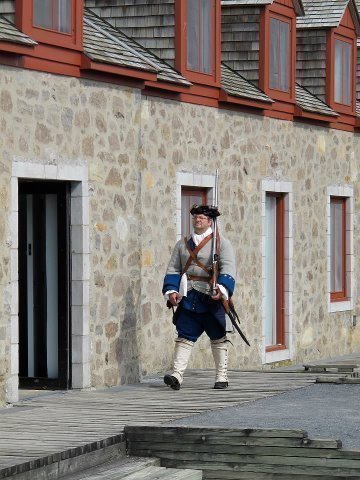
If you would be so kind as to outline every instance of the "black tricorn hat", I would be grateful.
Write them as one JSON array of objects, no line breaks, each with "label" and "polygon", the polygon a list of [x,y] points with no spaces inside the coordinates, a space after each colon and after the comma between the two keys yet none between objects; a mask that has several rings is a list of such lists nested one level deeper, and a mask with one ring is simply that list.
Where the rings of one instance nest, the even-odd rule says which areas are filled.
[{"label": "black tricorn hat", "polygon": [[221,215],[221,213],[219,212],[217,207],[208,205],[200,205],[194,204],[190,210],[190,214],[193,215],[197,215],[201,214],[213,219]]}]

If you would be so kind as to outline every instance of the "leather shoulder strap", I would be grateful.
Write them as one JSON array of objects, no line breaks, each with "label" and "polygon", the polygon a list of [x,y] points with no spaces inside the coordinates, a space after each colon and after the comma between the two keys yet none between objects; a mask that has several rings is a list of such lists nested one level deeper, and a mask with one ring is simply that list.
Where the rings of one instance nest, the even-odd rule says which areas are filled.
[{"label": "leather shoulder strap", "polygon": [[185,236],[184,238],[184,242],[187,249],[189,253],[189,257],[186,263],[182,273],[184,274],[188,270],[190,266],[193,261],[197,266],[203,270],[209,275],[209,271],[206,266],[201,263],[197,258],[197,255],[200,250],[213,238],[213,234],[212,234],[203,239],[201,243],[193,250],[192,251]]}]

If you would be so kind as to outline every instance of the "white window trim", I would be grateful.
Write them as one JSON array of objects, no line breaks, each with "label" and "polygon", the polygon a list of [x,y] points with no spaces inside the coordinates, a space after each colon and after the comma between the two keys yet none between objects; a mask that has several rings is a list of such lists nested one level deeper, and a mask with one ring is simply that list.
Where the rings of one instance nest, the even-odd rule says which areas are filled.
[{"label": "white window trim", "polygon": [[214,200],[215,192],[215,175],[209,175],[192,173],[182,172],[177,172],[176,177],[176,224],[177,240],[180,240],[182,236],[181,233],[181,191],[182,187],[194,187],[207,188],[209,189],[208,196],[209,203],[213,204]]},{"label": "white window trim", "polygon": [[[261,354],[262,364],[268,364],[291,359],[293,356],[293,333],[292,329],[293,321],[293,223],[293,188],[291,182],[268,179],[262,180],[261,204],[262,226],[262,322],[262,331]],[[266,192],[277,192],[287,194],[285,198],[285,295],[285,335],[287,348],[283,350],[266,352],[265,331],[265,265],[266,243],[265,229],[266,221],[265,217],[266,213],[265,206]]]},{"label": "white window trim", "polygon": [[[349,311],[353,309],[354,289],[354,244],[353,240],[354,224],[354,197],[353,187],[349,186],[329,186],[327,190],[327,280],[328,312],[331,313]],[[348,299],[344,301],[336,302],[331,302],[331,286],[330,269],[331,271],[330,242],[331,221],[330,212],[330,197],[343,197],[347,199],[346,202],[346,280]]]},{"label": "white window trim", "polygon": [[7,243],[10,247],[11,263],[10,304],[10,327],[9,331],[10,343],[10,373],[6,383],[6,403],[13,403],[18,401],[18,386],[19,366],[18,362],[19,348],[19,321],[18,317],[19,303],[18,294],[19,290],[18,279],[18,185],[19,179],[50,180],[71,181],[71,261],[72,265],[71,280],[71,295],[72,303],[71,307],[72,369],[72,388],[90,388],[90,347],[89,324],[89,294],[90,272],[89,230],[88,168],[84,166],[58,165],[48,165],[18,161],[13,161],[11,184],[11,202],[10,223],[9,227],[10,237]]}]

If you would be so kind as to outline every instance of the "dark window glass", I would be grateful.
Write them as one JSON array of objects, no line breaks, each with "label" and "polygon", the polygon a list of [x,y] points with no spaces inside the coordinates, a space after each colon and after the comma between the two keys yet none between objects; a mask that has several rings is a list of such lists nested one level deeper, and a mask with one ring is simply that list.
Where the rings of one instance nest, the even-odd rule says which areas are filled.
[{"label": "dark window glass", "polygon": [[290,79],[290,26],[288,22],[284,22],[275,18],[270,18],[270,70],[269,87],[275,89],[285,91],[289,91]]},{"label": "dark window glass", "polygon": [[33,8],[34,18],[34,26],[46,29],[54,30],[63,33],[71,33],[71,0],[34,0]]}]

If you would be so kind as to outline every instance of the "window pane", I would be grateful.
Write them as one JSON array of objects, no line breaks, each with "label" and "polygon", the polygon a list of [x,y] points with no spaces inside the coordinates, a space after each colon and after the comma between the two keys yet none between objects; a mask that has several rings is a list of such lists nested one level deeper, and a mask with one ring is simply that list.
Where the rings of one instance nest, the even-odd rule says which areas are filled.
[{"label": "window pane", "polygon": [[345,267],[343,259],[343,251],[344,247],[343,242],[343,235],[345,226],[343,220],[343,209],[344,207],[342,202],[338,202],[332,201],[330,207],[331,220],[330,239],[331,267],[331,285],[330,283],[331,292],[339,292],[344,291],[344,269]]},{"label": "window pane", "polygon": [[276,293],[277,289],[276,282],[276,203],[276,197],[268,195],[266,195],[265,212],[265,279],[265,338],[266,346],[274,345],[277,343],[276,320]]},{"label": "window pane", "polygon": [[201,205],[206,203],[206,196],[205,191],[203,192],[199,191],[199,193],[190,193],[183,189],[181,200],[181,232],[182,236],[188,235],[193,231],[192,224],[192,217],[190,213],[190,209],[194,204]]},{"label": "window pane", "polygon": [[289,91],[289,77],[290,72],[289,68],[290,58],[289,44],[290,32],[290,26],[287,22],[283,22],[279,21],[280,33],[280,37],[279,41],[280,47],[280,82],[279,89],[285,91]]},{"label": "window pane", "polygon": [[343,42],[343,99],[343,103],[347,105],[351,105],[351,81],[352,77],[351,68],[351,45],[347,43]]},{"label": "window pane", "polygon": [[202,41],[202,72],[211,74],[212,70],[212,58],[213,45],[212,18],[212,14],[213,0],[202,0],[201,9],[201,19]]},{"label": "window pane", "polygon": [[200,66],[199,49],[200,48],[199,41],[200,10],[199,7],[200,7],[199,0],[187,0],[187,68],[190,70],[194,70],[198,71]]},{"label": "window pane", "polygon": [[71,33],[71,0],[56,0],[54,5],[55,13],[54,17],[56,20],[56,24],[54,25],[54,29],[64,33]]},{"label": "window pane", "polygon": [[38,27],[50,29],[52,28],[52,0],[34,0],[33,8],[34,18],[34,25]]},{"label": "window pane", "polygon": [[278,46],[279,38],[279,23],[280,23],[277,19],[271,18],[270,21],[270,80],[270,88],[278,88],[279,84],[279,50]]},{"label": "window pane", "polygon": [[343,79],[342,70],[342,42],[338,40],[335,40],[335,71],[334,90],[334,94],[335,102],[340,103],[342,103],[342,77]]}]

